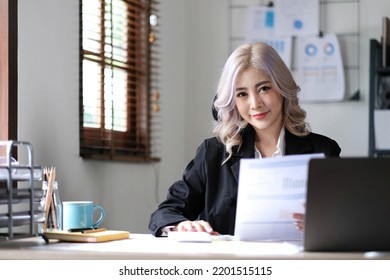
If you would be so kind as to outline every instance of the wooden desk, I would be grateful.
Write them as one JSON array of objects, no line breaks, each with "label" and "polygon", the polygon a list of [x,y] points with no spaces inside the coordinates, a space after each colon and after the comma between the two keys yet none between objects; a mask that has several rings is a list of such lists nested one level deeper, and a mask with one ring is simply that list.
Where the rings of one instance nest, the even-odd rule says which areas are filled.
[{"label": "wooden desk", "polygon": [[148,234],[130,234],[130,239],[99,243],[75,243],[59,242],[52,240],[47,245],[41,237],[35,237],[23,239],[18,239],[0,242],[0,259],[10,259],[14,260],[31,259],[75,260],[84,259],[96,260],[97,259],[135,259],[139,260],[158,259],[181,259],[185,260],[192,259],[196,260],[215,259],[235,259],[248,260],[253,259],[286,260],[292,259],[299,260],[309,259],[326,260],[339,260],[343,259],[347,260],[366,259],[390,259],[390,252],[379,253],[375,252],[330,252],[325,253],[303,252],[299,246],[287,243],[255,242],[224,241],[220,241],[209,243],[183,243],[165,238],[156,238]]}]

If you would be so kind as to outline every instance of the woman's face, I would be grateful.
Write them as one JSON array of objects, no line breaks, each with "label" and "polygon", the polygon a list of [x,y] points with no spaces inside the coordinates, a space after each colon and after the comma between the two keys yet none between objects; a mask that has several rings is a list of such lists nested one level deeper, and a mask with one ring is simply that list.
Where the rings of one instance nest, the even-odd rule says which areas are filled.
[{"label": "woman's face", "polygon": [[282,125],[282,110],[283,98],[274,85],[270,81],[269,77],[252,68],[242,71],[238,76],[236,81],[235,96],[236,106],[242,118],[254,127],[256,131],[260,132],[265,131],[279,133]]}]

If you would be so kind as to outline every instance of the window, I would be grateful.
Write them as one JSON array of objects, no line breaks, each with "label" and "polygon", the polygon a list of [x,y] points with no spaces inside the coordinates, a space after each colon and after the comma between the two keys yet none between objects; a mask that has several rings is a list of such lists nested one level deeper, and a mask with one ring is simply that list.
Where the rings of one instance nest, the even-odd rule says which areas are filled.
[{"label": "window", "polygon": [[81,55],[80,123],[80,155],[86,159],[137,161],[147,162],[159,160],[157,156],[157,130],[155,125],[159,110],[159,92],[157,82],[157,27],[156,1],[148,0],[81,0]]}]

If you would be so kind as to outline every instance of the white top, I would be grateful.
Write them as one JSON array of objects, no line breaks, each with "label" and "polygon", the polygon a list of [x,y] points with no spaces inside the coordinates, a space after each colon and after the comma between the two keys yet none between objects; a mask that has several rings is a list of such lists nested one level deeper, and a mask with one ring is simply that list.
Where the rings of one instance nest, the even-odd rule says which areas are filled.
[{"label": "white top", "polygon": [[[285,129],[283,126],[282,128],[279,135],[278,140],[275,151],[272,155],[272,157],[280,157],[284,155],[285,151]],[[260,152],[255,145],[255,158],[262,158],[262,156]]]}]

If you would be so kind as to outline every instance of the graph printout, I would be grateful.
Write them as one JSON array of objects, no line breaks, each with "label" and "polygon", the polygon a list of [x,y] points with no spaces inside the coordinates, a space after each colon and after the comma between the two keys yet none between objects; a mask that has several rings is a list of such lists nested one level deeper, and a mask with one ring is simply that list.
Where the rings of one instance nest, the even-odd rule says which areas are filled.
[{"label": "graph printout", "polygon": [[283,241],[302,240],[304,234],[296,229],[295,221],[292,217],[292,213],[296,212],[301,213],[305,213],[305,205],[307,187],[308,167],[310,159],[315,158],[323,158],[324,154],[313,154],[309,155],[294,155],[274,158],[254,159],[242,159],[240,164],[239,187],[238,191],[235,236],[241,240],[262,240]]},{"label": "graph printout", "polygon": [[246,26],[246,36],[245,41],[249,43],[259,42],[263,42],[271,46],[276,50],[283,60],[287,66],[291,69],[292,67],[292,43],[293,43],[291,35],[277,36],[275,34],[275,26],[274,22],[275,14],[273,7],[268,7],[256,5],[249,5],[247,9]]},{"label": "graph printout", "polygon": [[320,0],[274,0],[275,12],[275,35],[280,36],[292,36],[301,37],[317,35],[319,34],[319,20],[320,16],[319,12]]},{"label": "graph printout", "polygon": [[338,38],[335,34],[325,34],[321,37],[315,36],[296,39],[296,78],[297,82],[301,88],[300,97],[300,102],[320,102],[343,101],[345,93],[345,83],[344,70]]}]

